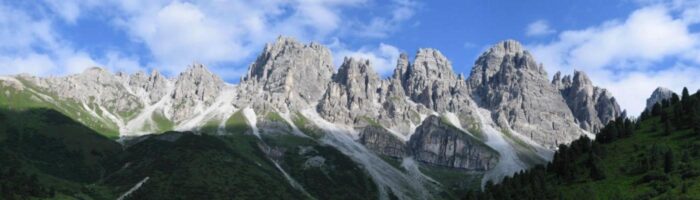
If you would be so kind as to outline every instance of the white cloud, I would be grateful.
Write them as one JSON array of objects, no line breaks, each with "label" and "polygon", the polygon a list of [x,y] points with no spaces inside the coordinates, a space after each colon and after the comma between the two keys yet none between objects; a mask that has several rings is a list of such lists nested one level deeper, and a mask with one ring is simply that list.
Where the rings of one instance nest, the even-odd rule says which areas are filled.
[{"label": "white cloud", "polygon": [[357,50],[353,50],[345,49],[343,46],[336,43],[335,45],[331,45],[331,49],[333,50],[334,54],[334,63],[337,67],[342,63],[345,57],[350,57],[360,59],[368,59],[373,69],[378,72],[381,76],[387,76],[391,74],[396,65],[396,62],[401,52],[394,46],[387,44],[381,43],[375,47],[363,47]]},{"label": "white cloud", "polygon": [[628,109],[629,114],[638,115],[646,106],[646,100],[657,87],[662,86],[674,90],[678,95],[682,91],[683,87],[687,87],[691,93],[700,88],[700,69],[697,65],[693,66],[679,64],[663,70],[648,72],[629,72],[622,78],[617,80],[605,79],[595,83],[604,86],[614,94],[620,105]]},{"label": "white cloud", "polygon": [[[544,64],[548,71],[553,72],[558,71],[571,72],[575,69],[586,71],[595,83],[611,90],[618,100],[623,108],[627,109],[631,115],[636,115],[643,110],[646,98],[658,85],[676,89],[700,83],[700,74],[697,69],[700,64],[700,34],[691,32],[689,28],[693,23],[682,15],[675,15],[671,13],[683,13],[685,10],[675,10],[665,5],[653,5],[638,9],[632,13],[624,21],[612,20],[605,22],[600,25],[580,30],[571,30],[561,32],[555,41],[548,43],[529,45],[536,58]],[[675,62],[674,66],[665,66],[669,62]]]},{"label": "white cloud", "polygon": [[[34,3],[39,8],[36,15],[27,15],[28,11],[0,4],[0,24],[7,28],[0,29],[0,51],[7,53],[0,56],[0,65],[17,67],[16,63],[44,63],[42,73],[36,75],[60,75],[74,72],[90,65],[98,65],[117,70],[132,71],[146,69],[142,65],[161,70],[172,75],[180,71],[193,62],[206,64],[227,79],[235,79],[244,71],[248,61],[268,42],[273,41],[279,34],[295,37],[302,41],[312,41],[326,42],[327,38],[364,36],[357,32],[348,30],[356,30],[358,26],[371,24],[373,20],[385,20],[370,31],[378,35],[386,35],[398,27],[398,23],[408,20],[413,15],[415,4],[412,0],[393,0],[390,4],[390,12],[382,12],[357,18],[351,9],[360,9],[373,0],[338,0],[246,1],[208,1],[204,0],[186,1],[155,0],[151,1],[121,0],[98,1],[94,0],[67,0],[63,1],[50,0]],[[137,55],[117,49],[98,54],[74,48],[72,42],[81,42],[67,40],[55,30],[61,26],[81,26],[81,19],[88,17],[102,20],[130,37],[131,42],[142,44],[151,55]],[[37,71],[23,66],[18,69],[0,69],[0,74]],[[21,62],[29,59],[39,59],[34,62]],[[365,22],[357,21],[369,17],[369,21]],[[221,65],[237,65],[233,67],[225,67]],[[381,58],[383,53],[376,57]]]},{"label": "white cloud", "polygon": [[529,36],[542,36],[552,34],[556,32],[555,30],[550,27],[548,22],[545,20],[538,20],[529,24],[526,29],[526,35]]}]

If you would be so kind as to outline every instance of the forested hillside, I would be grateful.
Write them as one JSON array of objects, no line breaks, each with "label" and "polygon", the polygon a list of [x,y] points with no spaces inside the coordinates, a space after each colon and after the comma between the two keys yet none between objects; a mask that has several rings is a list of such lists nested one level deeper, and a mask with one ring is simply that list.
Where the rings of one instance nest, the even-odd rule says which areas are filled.
[{"label": "forested hillside", "polygon": [[545,166],[541,165],[507,178],[498,184],[487,183],[482,192],[472,192],[463,199],[673,199],[700,199],[700,94],[690,95],[685,88],[681,97],[675,94],[671,98],[662,101],[640,115],[638,119],[619,118],[605,126],[597,135],[595,141],[584,136],[568,145],[560,145],[552,161]]}]

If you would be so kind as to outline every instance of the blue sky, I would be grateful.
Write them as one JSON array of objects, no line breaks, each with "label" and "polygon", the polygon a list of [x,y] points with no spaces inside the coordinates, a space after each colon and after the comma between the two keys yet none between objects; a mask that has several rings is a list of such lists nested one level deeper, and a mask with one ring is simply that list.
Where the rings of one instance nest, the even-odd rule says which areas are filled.
[{"label": "blue sky", "polygon": [[585,71],[596,84],[611,90],[623,107],[635,114],[643,109],[645,99],[655,87],[662,86],[678,91],[685,85],[697,90],[700,83],[700,2],[693,0],[589,0],[585,1],[565,0],[521,1],[489,0],[455,1],[380,0],[282,0],[256,1],[76,0],[17,1],[0,0],[0,74],[28,73],[43,76],[78,73],[88,67],[99,66],[115,71],[128,72],[158,70],[172,77],[194,62],[203,63],[230,83],[235,83],[266,44],[280,35],[292,36],[304,42],[318,42],[330,47],[337,65],[345,55],[370,59],[379,74],[389,75],[400,52],[405,52],[412,56],[418,48],[437,48],[450,59],[456,72],[468,75],[475,58],[490,45],[505,39],[518,39],[542,62],[551,75],[560,70],[569,75],[575,69]]}]

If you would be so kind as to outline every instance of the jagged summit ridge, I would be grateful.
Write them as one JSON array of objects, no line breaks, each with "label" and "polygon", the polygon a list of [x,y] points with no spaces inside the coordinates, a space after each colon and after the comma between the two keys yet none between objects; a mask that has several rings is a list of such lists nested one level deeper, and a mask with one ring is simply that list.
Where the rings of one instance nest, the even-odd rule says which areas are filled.
[{"label": "jagged summit ridge", "polygon": [[[368,118],[378,122],[406,139],[427,115],[453,113],[464,128],[476,128],[476,119],[480,108],[490,111],[492,120],[502,128],[509,129],[542,145],[552,147],[578,137],[581,133],[580,129],[594,132],[608,121],[620,115],[619,107],[608,91],[594,86],[584,73],[575,72],[573,78],[557,74],[550,84],[545,70],[521,44],[514,40],[506,40],[496,44],[483,53],[476,61],[470,75],[466,80],[454,73],[451,63],[439,50],[427,48],[418,49],[414,61],[409,61],[406,54],[400,54],[393,76],[383,79],[372,70],[372,63],[367,60],[347,58],[336,73],[333,69],[330,50],[317,43],[303,44],[291,37],[279,37],[275,42],[267,44],[238,85],[230,89],[224,81],[200,64],[194,64],[175,78],[169,79],[156,72],[150,74],[140,73],[115,76],[103,69],[92,68],[79,75],[69,76],[74,83],[39,84],[68,98],[86,101],[93,95],[99,105],[117,102],[114,109],[121,113],[133,113],[166,99],[167,108],[160,109],[164,116],[177,123],[187,121],[187,116],[203,112],[220,100],[237,109],[250,107],[259,112],[275,112],[286,113],[307,109],[315,110],[328,121],[363,127]],[[221,99],[223,93],[232,93],[232,99]],[[101,85],[109,88],[92,88],[88,85]],[[50,80],[37,79],[36,83]],[[85,84],[91,82],[108,84]],[[125,122],[130,116],[123,116]]]},{"label": "jagged summit ridge", "polygon": [[[297,109],[302,109],[307,107],[317,101],[323,94],[328,86],[334,71],[332,64],[332,58],[330,52],[327,48],[316,43],[302,44],[293,38],[285,37],[279,37],[274,43],[268,44],[253,64],[250,65],[247,75],[241,81],[242,88],[251,96],[260,95],[262,99],[270,103],[274,109],[285,112],[290,108]],[[247,102],[251,101],[245,97],[242,97]],[[256,107],[266,107],[261,104]]]},{"label": "jagged summit ridge", "polygon": [[488,50],[478,58],[470,76],[467,81],[471,92],[471,96],[480,106],[492,111],[494,120],[500,127],[508,127],[537,142],[552,149],[564,141],[571,141],[579,137],[582,133],[575,123],[573,115],[558,90],[550,85],[547,74],[542,66],[534,61],[533,56],[523,49],[519,43],[508,40],[497,44]]},{"label": "jagged summit ridge", "polygon": [[[575,72],[573,77],[557,73],[551,83],[541,64],[515,40],[509,40],[498,43],[482,54],[476,61],[468,78],[456,75],[450,61],[438,50],[426,48],[417,50],[412,61],[407,54],[400,54],[392,77],[382,78],[374,71],[372,61],[347,57],[335,72],[329,48],[315,43],[303,44],[292,38],[279,37],[276,41],[267,45],[237,85],[228,84],[200,64],[194,64],[175,77],[168,78],[155,71],[151,73],[113,74],[101,69],[90,69],[83,73],[65,77],[43,78],[24,76],[10,77],[26,88],[33,88],[51,98],[56,95],[55,104],[61,107],[73,102],[78,102],[79,119],[96,118],[118,131],[121,136],[131,136],[171,130],[213,130],[218,134],[227,134],[229,120],[238,120],[251,128],[244,132],[256,136],[288,133],[310,137],[309,130],[326,134],[315,139],[355,155],[357,162],[368,162],[366,152],[393,157],[413,156],[417,163],[482,172],[498,168],[496,173],[511,174],[527,166],[503,167],[497,163],[522,163],[523,156],[533,156],[543,160],[557,145],[570,142],[587,132],[593,132],[603,124],[620,115],[619,107],[609,91],[594,86],[583,72]],[[392,171],[378,174],[396,174]],[[376,180],[388,180],[386,176]],[[68,113],[76,110],[61,110]]]},{"label": "jagged summit ridge", "polygon": [[557,72],[552,79],[552,84],[555,88],[559,89],[567,104],[571,110],[579,125],[583,129],[592,132],[596,132],[606,125],[609,121],[613,120],[622,115],[622,111],[611,93],[605,89],[595,86],[585,73],[581,71],[575,70],[573,78],[569,75],[561,77],[561,72]]}]

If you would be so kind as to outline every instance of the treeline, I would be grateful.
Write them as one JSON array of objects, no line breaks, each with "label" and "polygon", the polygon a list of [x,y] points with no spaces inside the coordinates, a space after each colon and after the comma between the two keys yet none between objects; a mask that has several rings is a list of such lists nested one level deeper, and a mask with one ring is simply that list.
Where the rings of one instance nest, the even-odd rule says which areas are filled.
[{"label": "treeline", "polygon": [[665,134],[669,134],[675,130],[692,129],[695,134],[700,135],[700,93],[697,93],[691,96],[689,93],[687,88],[684,88],[682,92],[682,98],[674,93],[670,99],[665,99],[660,102],[658,102],[649,110],[644,111],[640,116],[640,121],[654,117],[660,117],[660,121],[663,125],[663,131]]},{"label": "treeline", "polygon": [[[676,141],[675,137],[683,137],[687,135],[693,140],[700,138],[700,94],[690,95],[685,88],[681,97],[674,94],[672,98],[660,102],[651,109],[642,113],[638,120],[634,120],[622,117],[608,123],[596,136],[596,141],[583,136],[569,145],[560,145],[551,162],[545,165],[541,165],[505,178],[498,184],[488,183],[484,186],[483,191],[474,191],[467,194],[464,199],[482,199],[486,200],[495,199],[595,199],[596,192],[588,183],[596,184],[609,178],[609,173],[616,173],[626,177],[641,177],[634,182],[637,186],[650,188],[645,193],[631,196],[623,190],[606,196],[611,199],[649,199],[667,193],[675,188],[680,188],[681,193],[685,193],[695,181],[690,181],[699,176],[698,166],[694,161],[700,159],[700,144],[692,142],[683,143],[680,147],[673,148],[663,143],[646,145],[642,144],[635,144],[631,147],[635,153],[628,156],[626,160],[619,160],[613,162],[621,162],[623,167],[619,169],[612,169],[606,165],[614,161],[604,160],[613,154],[620,154],[617,141],[636,138],[636,134],[655,134],[648,137],[658,137]],[[650,130],[643,130],[639,127],[644,123],[653,124]],[[688,140],[688,138],[681,138],[677,140]]]}]

